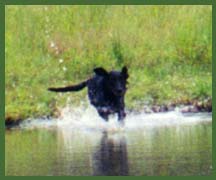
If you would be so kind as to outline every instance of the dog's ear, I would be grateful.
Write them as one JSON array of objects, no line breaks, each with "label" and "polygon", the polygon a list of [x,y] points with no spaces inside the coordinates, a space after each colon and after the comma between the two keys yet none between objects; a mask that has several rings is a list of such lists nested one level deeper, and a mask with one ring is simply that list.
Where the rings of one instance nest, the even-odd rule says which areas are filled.
[{"label": "dog's ear", "polygon": [[128,72],[128,70],[126,66],[125,65],[122,69],[121,73],[125,78],[126,79],[129,77]]},{"label": "dog's ear", "polygon": [[103,76],[107,76],[108,74],[108,73],[104,68],[100,67],[99,68],[95,68],[94,71],[97,75]]}]

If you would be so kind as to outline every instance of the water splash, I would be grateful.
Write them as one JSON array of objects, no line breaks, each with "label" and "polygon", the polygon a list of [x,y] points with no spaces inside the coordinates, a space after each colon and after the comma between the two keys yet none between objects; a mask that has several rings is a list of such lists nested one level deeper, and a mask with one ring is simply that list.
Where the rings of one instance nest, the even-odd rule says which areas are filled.
[{"label": "water splash", "polygon": [[121,130],[127,131],[131,130],[135,130],[143,128],[148,128],[166,126],[170,127],[171,126],[190,125],[200,123],[208,123],[212,121],[212,113],[191,113],[183,114],[177,109],[171,112],[147,114],[143,112],[136,113],[134,112],[127,112],[127,116],[125,122],[124,128],[121,127],[117,120],[117,115],[110,116],[109,122],[105,122],[98,114],[95,108],[90,105],[83,105],[82,106],[76,107],[67,106],[61,110],[61,114],[59,118],[55,119],[33,119],[35,120],[30,119],[23,122],[20,126],[22,128],[51,128],[55,127],[67,129],[72,130],[77,130],[94,132],[95,131],[113,131],[113,132]]}]

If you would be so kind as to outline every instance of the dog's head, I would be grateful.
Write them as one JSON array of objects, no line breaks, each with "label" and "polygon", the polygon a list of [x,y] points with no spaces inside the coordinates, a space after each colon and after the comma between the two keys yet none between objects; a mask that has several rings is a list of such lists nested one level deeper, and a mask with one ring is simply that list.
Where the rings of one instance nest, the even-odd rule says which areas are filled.
[{"label": "dog's head", "polygon": [[100,76],[103,76],[105,81],[106,86],[113,94],[117,96],[121,96],[121,95],[125,94],[126,90],[126,86],[128,77],[129,77],[128,72],[128,70],[126,66],[124,66],[121,71],[114,71],[108,72],[103,68],[102,67],[96,68],[94,70],[95,73]]}]

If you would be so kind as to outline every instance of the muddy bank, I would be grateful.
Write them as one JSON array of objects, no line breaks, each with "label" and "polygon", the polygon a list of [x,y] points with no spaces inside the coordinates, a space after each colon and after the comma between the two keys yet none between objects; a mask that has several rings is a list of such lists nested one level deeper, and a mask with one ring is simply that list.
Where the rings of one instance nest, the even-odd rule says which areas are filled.
[{"label": "muddy bank", "polygon": [[[212,112],[212,98],[209,98],[202,101],[198,100],[184,101],[178,101],[163,105],[145,105],[137,111],[135,110],[129,110],[129,112],[134,112],[134,111],[138,112],[153,113],[158,113],[165,112],[174,111],[178,110],[179,112],[186,113],[191,113],[208,112]],[[9,129],[17,126],[25,119],[20,117],[21,118],[9,116],[5,118],[5,128]],[[43,116],[39,118],[41,119],[50,119],[54,117],[56,117],[61,114],[58,112],[54,112],[52,115],[48,116]]]},{"label": "muddy bank", "polygon": [[6,117],[5,122],[5,128],[8,129],[18,126],[18,125],[24,120],[20,118]]},{"label": "muddy bank", "polygon": [[145,106],[140,110],[143,111],[146,113],[155,113],[164,112],[173,111],[177,108],[179,112],[186,113],[190,113],[207,112],[212,112],[212,98],[207,98],[209,99],[201,100],[184,100],[186,101],[181,100],[167,104],[163,105],[159,105]]},{"label": "muddy bank", "polygon": [[[20,118],[6,117],[5,122],[5,128],[9,130],[9,129],[18,127],[21,123],[27,119],[29,118]],[[54,116],[40,116],[42,117],[37,117],[37,118],[46,120],[54,118]]]}]

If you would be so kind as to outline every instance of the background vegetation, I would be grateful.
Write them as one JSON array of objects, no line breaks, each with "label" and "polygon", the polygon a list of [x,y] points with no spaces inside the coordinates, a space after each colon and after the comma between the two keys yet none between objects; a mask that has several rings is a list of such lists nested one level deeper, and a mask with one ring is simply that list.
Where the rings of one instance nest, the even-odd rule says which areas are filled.
[{"label": "background vegetation", "polygon": [[81,99],[85,101],[86,90],[73,94],[57,94],[46,91],[49,86],[59,86],[76,83],[87,78],[93,74],[92,69],[98,66],[102,66],[109,70],[114,69],[119,69],[124,65],[128,65],[130,76],[126,102],[128,109],[139,108],[144,104],[150,105],[156,104],[179,103],[196,99],[204,99],[212,96],[212,11],[211,6],[108,6],[6,6],[6,44],[5,48],[6,58],[6,67],[5,71],[6,81],[6,118],[14,119],[40,116],[53,114],[57,107],[61,107],[68,103],[78,105]]}]

